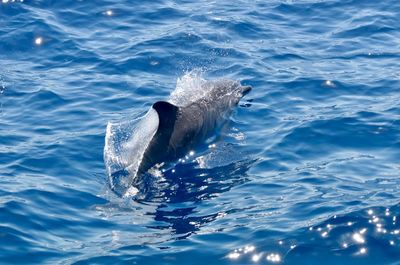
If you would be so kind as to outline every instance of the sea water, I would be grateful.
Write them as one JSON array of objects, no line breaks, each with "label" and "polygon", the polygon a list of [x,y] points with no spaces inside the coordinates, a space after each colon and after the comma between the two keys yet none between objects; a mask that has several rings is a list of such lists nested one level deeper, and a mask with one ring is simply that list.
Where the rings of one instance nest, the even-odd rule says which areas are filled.
[{"label": "sea water", "polygon": [[[400,119],[400,2],[348,0],[252,1],[20,1],[2,0],[0,8],[0,264],[400,264]],[[135,123],[157,100],[167,100],[175,90],[184,98],[189,88],[198,87],[205,80],[214,80],[220,78],[237,80],[254,88],[240,103],[218,135],[204,147],[194,150],[163,171],[148,176],[137,189],[136,196],[120,196],[112,191],[103,156],[108,123]]]}]

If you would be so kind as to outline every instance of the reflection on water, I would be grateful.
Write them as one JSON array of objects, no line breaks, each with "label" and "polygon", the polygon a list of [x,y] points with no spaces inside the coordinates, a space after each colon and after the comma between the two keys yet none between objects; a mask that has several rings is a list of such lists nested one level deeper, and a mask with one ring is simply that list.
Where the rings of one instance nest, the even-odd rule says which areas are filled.
[{"label": "reflection on water", "polygon": [[180,163],[169,169],[163,173],[162,177],[149,174],[143,175],[136,184],[139,191],[135,198],[140,201],[154,201],[174,203],[187,202],[189,201],[194,202],[199,201],[213,197],[232,188],[235,185],[242,183],[246,181],[246,172],[255,160],[245,160],[231,163],[231,164],[213,168],[200,168],[197,162],[186,163],[182,164]]},{"label": "reflection on water", "polygon": [[163,177],[155,176],[148,174],[140,179],[142,180],[137,183],[139,192],[134,199],[144,203],[149,202],[156,202],[160,203],[155,212],[147,214],[155,217],[154,220],[162,222],[162,225],[152,226],[150,228],[161,229],[172,229],[175,234],[180,238],[186,237],[198,230],[204,224],[209,223],[228,214],[224,212],[217,212],[204,215],[199,215],[196,210],[199,202],[205,200],[215,197],[222,193],[230,190],[235,186],[243,183],[248,180],[247,171],[255,161],[247,159],[222,166],[213,168],[200,168],[198,162],[179,164],[163,173]]},{"label": "reflection on water", "polygon": [[[335,215],[329,219],[314,226],[302,229],[297,234],[290,238],[278,240],[272,242],[253,242],[249,245],[235,249],[226,255],[226,259],[237,262],[262,261],[266,264],[271,263],[298,264],[319,264],[321,254],[330,258],[323,263],[326,264],[365,264],[367,260],[377,262],[375,264],[396,262],[400,259],[400,250],[399,246],[400,240],[400,227],[397,221],[397,217],[400,213],[400,204],[389,208],[376,207],[340,216]],[[357,258],[347,262],[348,255]],[[390,255],[382,255],[385,253],[390,253]]]}]

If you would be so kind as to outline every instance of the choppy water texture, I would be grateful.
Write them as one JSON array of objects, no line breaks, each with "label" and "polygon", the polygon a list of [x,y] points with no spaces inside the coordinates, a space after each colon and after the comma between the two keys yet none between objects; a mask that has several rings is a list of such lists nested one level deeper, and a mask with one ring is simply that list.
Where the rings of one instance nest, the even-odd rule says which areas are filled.
[{"label": "choppy water texture", "polygon": [[[136,2],[92,1],[3,1],[0,7],[0,263],[97,264],[400,264],[400,177],[400,63],[400,1],[380,1],[340,0],[324,1],[140,1]],[[110,190],[103,158],[103,151],[107,122],[130,122],[146,112],[154,101],[168,98],[178,79],[193,82],[199,81],[186,72],[200,71],[206,79],[229,78],[253,87],[252,92],[243,99],[226,126],[208,147],[198,149],[193,155],[158,176],[150,176],[140,184],[138,196],[127,198],[119,197]]]}]

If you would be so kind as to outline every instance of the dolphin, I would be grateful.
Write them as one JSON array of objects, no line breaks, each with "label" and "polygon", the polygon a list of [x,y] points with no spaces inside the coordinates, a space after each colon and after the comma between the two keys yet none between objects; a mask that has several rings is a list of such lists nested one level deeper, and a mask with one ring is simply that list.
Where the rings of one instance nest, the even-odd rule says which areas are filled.
[{"label": "dolphin", "polygon": [[[141,176],[156,165],[175,161],[185,155],[212,135],[218,127],[222,125],[235,106],[239,103],[240,99],[251,90],[251,86],[242,86],[239,81],[227,80],[219,80],[215,81],[207,81],[201,85],[201,91],[197,91],[189,100],[180,100],[159,101],[153,104],[148,112],[139,123],[136,131],[130,139],[116,150],[112,146],[113,141],[106,136],[105,159],[110,179],[111,188],[118,193],[123,193],[135,185]],[[112,135],[112,128],[107,126],[107,135]]]},{"label": "dolphin", "polygon": [[224,80],[212,82],[212,88],[201,98],[185,106],[180,107],[166,101],[158,101],[151,106],[157,113],[159,122],[157,130],[146,149],[138,170],[138,175],[142,174],[155,165],[164,162],[171,162],[183,156],[211,135],[223,122],[226,117],[238,103],[241,98],[251,90],[251,86],[242,86],[238,81]]}]

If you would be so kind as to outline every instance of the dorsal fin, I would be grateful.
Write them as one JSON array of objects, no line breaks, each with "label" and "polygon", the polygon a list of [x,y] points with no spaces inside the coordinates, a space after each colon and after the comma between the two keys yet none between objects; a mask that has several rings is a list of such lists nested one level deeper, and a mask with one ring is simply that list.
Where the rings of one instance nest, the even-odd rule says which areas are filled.
[{"label": "dorsal fin", "polygon": [[163,129],[168,129],[166,128],[172,129],[174,125],[180,108],[168,102],[164,101],[159,101],[155,103],[154,103],[152,107],[157,111],[159,118],[159,126],[158,130]]}]

